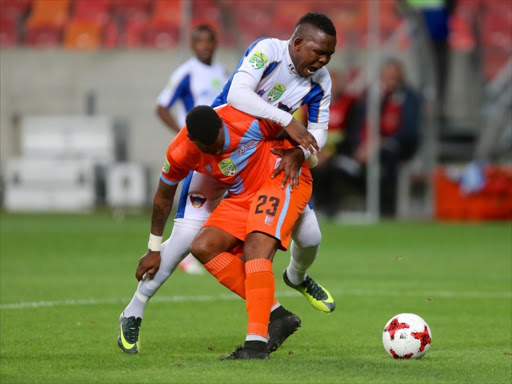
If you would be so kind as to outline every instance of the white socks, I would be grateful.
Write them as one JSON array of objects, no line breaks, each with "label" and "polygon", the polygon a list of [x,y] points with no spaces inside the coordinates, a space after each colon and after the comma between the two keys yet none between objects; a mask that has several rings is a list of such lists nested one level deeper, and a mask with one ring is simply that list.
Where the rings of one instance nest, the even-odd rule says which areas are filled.
[{"label": "white socks", "polygon": [[160,267],[156,274],[150,279],[140,282],[133,298],[125,310],[125,317],[133,316],[142,318],[147,302],[157,291],[160,287],[172,273],[180,262],[189,252],[191,243],[198,233],[204,221],[181,219],[175,221],[171,236],[162,244],[161,253],[161,260]]},{"label": "white socks", "polygon": [[316,216],[312,209],[302,213],[294,227],[292,234],[292,241],[290,249],[291,256],[289,265],[287,268],[287,274],[288,278],[292,284],[297,285],[301,284],[304,280],[306,276],[306,272],[312,264],[316,258],[322,237]]}]

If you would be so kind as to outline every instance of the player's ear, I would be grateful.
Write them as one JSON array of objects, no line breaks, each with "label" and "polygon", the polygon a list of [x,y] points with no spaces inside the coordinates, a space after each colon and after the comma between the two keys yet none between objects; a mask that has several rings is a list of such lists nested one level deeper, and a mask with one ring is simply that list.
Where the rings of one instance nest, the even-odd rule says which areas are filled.
[{"label": "player's ear", "polygon": [[293,41],[293,45],[294,47],[297,51],[300,50],[301,45],[304,39],[300,37],[296,37]]}]

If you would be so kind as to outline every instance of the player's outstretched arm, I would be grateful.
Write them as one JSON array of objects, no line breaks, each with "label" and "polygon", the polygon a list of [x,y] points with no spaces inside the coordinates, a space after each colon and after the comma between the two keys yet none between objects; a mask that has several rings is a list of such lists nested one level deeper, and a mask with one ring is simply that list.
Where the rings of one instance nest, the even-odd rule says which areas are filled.
[{"label": "player's outstretched arm", "polygon": [[142,280],[147,275],[153,275],[158,271],[160,264],[160,247],[165,226],[172,208],[177,185],[170,185],[160,180],[159,185],[154,198],[152,214],[150,239],[148,245],[148,250],[140,259],[135,276],[138,281]]}]

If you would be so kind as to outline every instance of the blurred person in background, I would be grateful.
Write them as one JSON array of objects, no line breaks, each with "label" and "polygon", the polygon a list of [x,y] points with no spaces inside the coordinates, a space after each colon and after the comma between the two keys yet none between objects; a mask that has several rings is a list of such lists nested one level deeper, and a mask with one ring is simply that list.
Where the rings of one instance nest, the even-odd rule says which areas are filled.
[{"label": "blurred person in background", "polygon": [[[157,99],[157,114],[163,123],[174,133],[178,133],[185,123],[186,114],[194,107],[198,105],[210,105],[221,90],[228,76],[225,68],[219,63],[213,60],[214,53],[217,47],[217,40],[215,31],[209,25],[201,24],[193,29],[191,35],[191,47],[195,56],[187,60],[172,73],[166,87],[162,90]],[[203,274],[204,270],[201,265],[190,253],[179,263],[179,268],[189,274]],[[193,197],[198,205],[204,200],[204,196],[198,195]],[[176,111],[177,119],[173,117],[170,110],[173,106]]]},{"label": "blurred person in background", "polygon": [[406,0],[407,4],[418,12],[422,20],[431,45],[431,49],[435,68],[435,82],[437,97],[439,108],[439,121],[443,129],[446,120],[444,110],[446,98],[446,88],[448,79],[449,61],[449,35],[450,31],[449,26],[449,20],[455,8],[457,0]]},{"label": "blurred person in background", "polygon": [[347,146],[348,156],[344,156],[338,159],[336,164],[344,183],[354,183],[361,187],[365,187],[366,177],[366,166],[370,156],[378,150],[380,158],[380,209],[383,216],[394,217],[396,210],[396,201],[398,174],[399,166],[414,156],[418,149],[421,137],[420,126],[420,117],[421,103],[419,95],[407,84],[404,66],[400,60],[393,58],[388,58],[382,65],[380,71],[380,112],[379,123],[380,143],[378,148],[368,140],[367,107],[367,101],[366,97],[361,98],[355,105],[354,127],[355,133],[351,137]]},{"label": "blurred person in background", "polygon": [[332,82],[331,93],[330,115],[328,129],[327,141],[322,151],[318,153],[318,165],[311,170],[314,178],[313,199],[316,211],[330,218],[335,215],[339,209],[340,197],[339,191],[341,179],[332,176],[339,154],[347,152],[346,148],[352,140],[351,136],[353,131],[352,127],[354,118],[354,104],[357,96],[347,91],[348,74],[331,71],[331,78]]},{"label": "blurred person in background", "polygon": [[[211,106],[218,106],[229,102],[237,109],[257,118],[269,120],[282,126],[288,132],[306,132],[301,138],[301,145],[286,151],[280,150],[282,158],[277,170],[295,173],[294,179],[303,162],[311,158],[313,153],[325,144],[328,129],[331,81],[329,73],[325,67],[329,62],[336,46],[336,30],[331,20],[323,14],[309,13],[299,19],[292,36],[288,41],[271,38],[260,38],[249,47],[222,91]],[[128,343],[118,345],[125,353],[137,353],[140,326],[147,303],[174,270],[179,261],[189,253],[192,242],[201,229],[203,224],[225,193],[225,188],[208,175],[195,172],[184,180],[180,202],[171,235],[162,245],[158,271],[146,280],[140,282],[132,300],[120,315],[118,344],[126,335]],[[321,239],[321,233],[315,213],[309,205],[303,211],[293,229],[292,236],[290,264],[283,273],[284,283],[303,294],[315,309],[329,314],[335,309],[335,302],[329,292],[309,276],[306,272],[316,258]],[[281,343],[300,327],[301,322],[298,316],[286,310],[278,303],[272,307],[270,323],[278,321],[283,335]],[[308,121],[307,128],[291,116],[301,105],[308,105]],[[195,192],[208,197],[200,204],[196,204],[193,211],[184,209],[194,203]],[[240,148],[242,154],[248,149]],[[146,263],[142,258],[139,262]]]}]

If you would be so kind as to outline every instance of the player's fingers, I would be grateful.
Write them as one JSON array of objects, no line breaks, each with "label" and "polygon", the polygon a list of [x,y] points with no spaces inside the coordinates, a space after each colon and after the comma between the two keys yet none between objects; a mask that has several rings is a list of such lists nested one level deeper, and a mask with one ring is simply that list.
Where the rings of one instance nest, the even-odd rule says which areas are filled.
[{"label": "player's fingers", "polygon": [[281,187],[282,188],[284,188],[289,180],[290,174],[289,176],[289,171],[286,169],[283,170],[284,173],[282,182]]},{"label": "player's fingers", "polygon": [[272,175],[271,178],[273,178],[283,171],[284,167],[283,163],[281,162],[275,170]]}]

